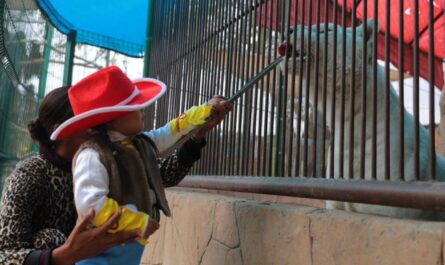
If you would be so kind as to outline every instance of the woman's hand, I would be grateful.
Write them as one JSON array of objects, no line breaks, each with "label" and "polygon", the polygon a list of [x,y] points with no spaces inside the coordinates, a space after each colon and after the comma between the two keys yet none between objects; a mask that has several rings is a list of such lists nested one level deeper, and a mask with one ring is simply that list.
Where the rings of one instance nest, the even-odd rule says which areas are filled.
[{"label": "woman's hand", "polygon": [[213,96],[207,103],[207,104],[212,106],[212,110],[211,114],[212,120],[211,120],[204,125],[202,127],[195,135],[196,140],[197,139],[202,139],[208,131],[219,124],[230,111],[232,111],[233,107],[232,103],[230,103],[226,98],[216,95],[218,96]]},{"label": "woman's hand", "polygon": [[158,230],[160,226],[158,222],[154,219],[153,218],[149,218],[146,230],[142,236],[142,238],[147,239],[157,230]]},{"label": "woman's hand", "polygon": [[123,232],[112,234],[108,233],[107,231],[116,225],[121,215],[121,211],[119,211],[115,214],[103,225],[99,227],[90,229],[88,227],[94,218],[94,211],[90,210],[86,216],[77,224],[63,245],[53,250],[52,255],[52,265],[71,265],[78,261],[98,255],[108,248],[134,240],[140,237],[140,233],[135,231],[131,232]]}]

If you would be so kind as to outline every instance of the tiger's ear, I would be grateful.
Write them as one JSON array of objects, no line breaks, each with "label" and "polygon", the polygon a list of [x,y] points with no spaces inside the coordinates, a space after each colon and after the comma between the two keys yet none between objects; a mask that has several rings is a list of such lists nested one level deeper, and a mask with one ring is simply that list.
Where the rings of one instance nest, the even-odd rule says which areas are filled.
[{"label": "tiger's ear", "polygon": [[380,27],[379,22],[375,23],[375,20],[373,19],[369,19],[366,21],[366,25],[362,24],[358,27],[356,29],[357,33],[362,35],[363,36],[365,35],[362,33],[366,32],[366,40],[367,42],[371,40],[373,40],[372,39],[374,32],[377,33],[379,32]]},{"label": "tiger's ear", "polygon": [[[379,30],[379,24],[377,20],[377,24],[374,19],[370,19],[366,21],[366,24],[363,24],[356,28],[357,32],[357,35],[363,37],[361,38],[366,37],[364,40],[366,42],[366,46],[367,60],[369,64],[373,61],[374,41],[373,35],[374,33],[378,34]],[[366,35],[366,36],[364,34],[365,31]]]}]

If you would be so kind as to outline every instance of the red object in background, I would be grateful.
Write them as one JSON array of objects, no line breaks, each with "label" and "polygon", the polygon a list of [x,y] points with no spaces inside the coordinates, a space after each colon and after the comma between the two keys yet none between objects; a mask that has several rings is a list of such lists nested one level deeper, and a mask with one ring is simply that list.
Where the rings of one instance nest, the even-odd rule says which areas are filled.
[{"label": "red object in background", "polygon": [[[378,0],[378,17],[380,28],[377,50],[379,59],[384,59],[384,54],[385,48],[384,44],[385,28],[385,16],[386,1],[390,1],[391,10],[390,31],[390,60],[393,65],[399,68],[398,61],[399,17],[398,13],[399,7],[399,0]],[[433,0],[434,8],[434,52],[435,58],[434,62],[435,76],[434,85],[440,89],[444,87],[445,82],[444,78],[443,65],[445,57],[445,0]],[[429,74],[428,61],[429,43],[428,20],[428,0],[419,0],[419,75],[428,81]],[[320,1],[320,23],[324,23],[324,13],[325,9],[324,0],[296,0],[292,0],[290,10],[290,24],[302,24],[307,25],[316,23],[316,7],[317,1]],[[414,37],[413,27],[414,21],[413,10],[413,0],[404,0],[404,28],[403,39],[405,44],[403,52],[404,58],[404,72],[413,73],[413,47],[412,45]],[[261,7],[261,22],[259,14],[257,17],[257,23],[265,27],[279,30],[282,26],[281,18],[277,19],[277,15],[276,8],[277,0],[271,0]],[[350,26],[351,22],[351,15],[353,0],[337,0],[338,5],[337,16],[337,24],[341,25],[342,6],[346,2],[346,9],[347,13],[346,26]],[[363,18],[363,0],[356,0],[356,15],[359,20]],[[373,8],[374,0],[367,0],[367,18],[373,18],[374,11]],[[333,22],[333,9],[334,3],[330,0],[328,6],[328,17],[327,22]],[[312,1],[312,18],[310,23],[308,19],[309,1]],[[301,8],[304,1],[305,6],[304,21],[302,19]],[[294,12],[296,3],[298,3],[296,21]]]},{"label": "red object in background", "polygon": [[[435,21],[434,26],[434,53],[436,57],[441,58],[445,58],[445,15],[442,15]],[[422,34],[419,39],[419,48],[423,51],[424,51],[428,52],[429,48],[429,36],[428,32],[424,32],[427,34]]]},{"label": "red object in background", "polygon": [[[404,0],[403,12],[404,26],[403,38],[404,42],[408,44],[413,42],[414,38],[414,0]],[[391,37],[398,39],[399,37],[399,0],[390,0],[390,32]],[[418,29],[420,34],[427,34],[429,33],[424,31],[428,28],[428,18],[429,0],[419,0],[418,12],[419,14]],[[386,0],[378,0],[378,18],[380,25],[380,30],[384,32],[388,31],[385,27],[386,21],[385,15],[386,5]],[[373,18],[374,14],[374,0],[367,0],[367,18]],[[357,8],[357,18],[363,20],[363,9],[364,1],[359,1]],[[441,15],[443,10],[439,3],[434,6],[433,18],[434,19]]]}]

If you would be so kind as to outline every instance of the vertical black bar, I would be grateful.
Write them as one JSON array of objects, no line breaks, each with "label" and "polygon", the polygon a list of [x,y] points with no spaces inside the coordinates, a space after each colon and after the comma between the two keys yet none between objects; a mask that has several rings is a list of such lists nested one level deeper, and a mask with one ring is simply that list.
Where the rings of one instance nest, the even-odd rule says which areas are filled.
[{"label": "vertical black bar", "polygon": [[[174,96],[174,91],[171,89],[168,89],[166,95],[163,96],[166,98],[163,98],[166,105],[163,109],[165,109],[165,116],[164,121],[161,126],[166,122],[172,118],[171,115],[174,109],[174,105],[172,103]],[[172,61],[174,57],[174,39],[175,37],[173,33],[174,31],[173,30],[169,30],[169,34],[167,38],[168,46],[167,60],[165,61]],[[169,21],[168,28],[171,29],[173,28],[175,23],[176,17],[173,12],[173,8],[171,8],[168,13],[170,18]],[[168,81],[167,86],[170,88],[172,83],[172,73],[170,69],[168,69],[165,73],[163,80]]]},{"label": "vertical black bar", "polygon": [[[226,91],[223,80],[224,80],[224,72],[221,68],[224,64],[224,54],[226,46],[225,44],[228,39],[226,33],[226,29],[219,32],[215,47],[222,46],[222,51],[218,54],[216,66],[217,70],[218,78],[218,88],[217,95],[225,95]],[[223,126],[227,126],[225,121],[217,127],[215,132],[217,139],[216,141],[217,149],[215,161],[217,161],[215,169],[215,174],[222,174],[224,168],[222,163],[220,163],[221,159],[225,155],[224,148],[224,141],[225,135]],[[219,1],[218,14],[223,14],[225,11],[225,5],[223,1]],[[218,27],[221,28],[224,26],[225,18],[223,15],[218,15]]]},{"label": "vertical black bar", "polygon": [[[227,84],[225,81],[229,73],[227,70],[227,63],[228,53],[227,53],[230,43],[230,39],[227,34],[229,29],[227,26],[221,33],[221,39],[218,41],[224,43],[223,46],[222,51],[219,55],[219,59],[220,63],[217,63],[219,78],[218,78],[221,89],[220,95],[225,96],[227,95]],[[227,157],[226,155],[227,147],[227,118],[220,127],[218,131],[218,140],[222,135],[221,144],[218,144],[219,149],[218,156],[219,154],[220,163],[219,165],[220,169],[218,174],[220,175],[225,174],[225,165]],[[226,5],[227,1],[223,2],[225,3],[221,3],[221,12],[222,16],[222,20],[221,24],[227,25],[227,12],[228,10]]]},{"label": "vertical black bar", "polygon": [[[287,93],[287,89],[288,84],[287,80],[288,72],[288,66],[289,58],[286,56],[284,60],[284,72],[285,73],[281,72],[280,79],[280,85],[278,95],[279,95],[278,114],[278,124],[279,131],[278,129],[277,146],[277,160],[279,161],[278,165],[277,176],[285,176],[285,164],[287,160],[286,157],[285,145],[286,135],[286,125]],[[281,27],[280,42],[290,39],[289,38],[290,8],[291,7],[286,8],[288,3],[290,6],[290,1],[281,1]],[[289,50],[289,45],[286,45],[285,54],[288,54]]]},{"label": "vertical black bar", "polygon": [[[239,172],[242,176],[244,173],[244,164],[246,163],[244,153],[244,134],[246,133],[244,130],[244,126],[246,122],[246,112],[247,98],[243,97],[239,99],[240,103],[240,108],[238,124],[239,131],[238,132],[238,156],[239,154],[238,165]],[[246,46],[249,39],[247,31],[251,31],[247,29],[248,21],[247,15],[242,18],[241,34],[242,39],[241,41],[242,45],[240,51],[242,54],[242,60],[241,58],[242,65],[239,72],[240,78],[238,79],[237,88],[238,89],[243,85],[245,76],[247,76],[248,72],[248,65],[246,66],[246,62],[248,63],[248,50],[246,50]],[[246,10],[249,5],[248,2],[250,0],[243,0],[243,5],[242,10]]]},{"label": "vertical black bar", "polygon": [[[168,89],[170,92],[169,100],[170,99],[169,107],[170,107],[168,115],[167,120],[174,118],[176,112],[177,106],[177,99],[176,82],[178,77],[178,73],[176,71],[176,64],[172,64],[169,73],[170,71],[169,77],[170,81],[168,85]],[[171,31],[177,33],[172,36],[171,43],[171,55],[168,60],[170,61],[174,61],[177,55],[177,48],[176,48],[178,40],[178,35],[177,28],[178,22],[180,18],[178,15],[178,8],[176,2],[174,2],[172,8],[174,12],[172,16],[174,17],[173,22],[171,26]]]},{"label": "vertical black bar", "polygon": [[399,165],[400,179],[403,180],[405,179],[405,173],[404,171],[405,167],[404,156],[405,158],[404,137],[404,103],[404,56],[403,52],[404,48],[404,0],[399,0],[399,8],[398,12],[399,20],[399,29],[398,52],[399,74],[399,105],[400,103],[399,116],[400,116],[399,123],[400,130],[399,136],[400,154]]},{"label": "vertical black bar", "polygon": [[[244,56],[242,56],[242,52],[244,45],[243,39],[243,35],[245,35],[243,31],[244,27],[244,22],[245,18],[241,18],[240,25],[237,29],[238,46],[237,51],[238,59],[237,63],[238,65],[236,73],[235,88],[236,90],[241,84],[241,80],[244,67],[243,62],[244,64]],[[241,168],[240,164],[242,163],[241,158],[241,133],[242,111],[242,99],[237,101],[237,113],[235,121],[236,121],[236,128],[238,129],[238,133],[235,132],[236,137],[235,140],[237,148],[236,149],[235,161],[236,169],[236,174],[241,174]],[[243,4],[243,0],[237,3],[239,3],[238,9],[239,7],[240,16],[243,12],[244,7],[245,8]]]},{"label": "vertical black bar", "polygon": [[[297,144],[296,151],[297,149],[296,158],[296,175],[301,177],[301,168],[300,170],[301,162],[301,156],[300,158],[301,150],[301,126],[302,118],[301,120],[302,112],[303,88],[303,66],[302,62],[303,58],[304,42],[304,36],[306,28],[304,23],[305,15],[305,0],[302,0],[301,8],[300,23],[300,32],[296,31],[294,34],[300,33],[300,40],[299,49],[300,51],[299,60],[298,89],[299,87],[298,102],[298,108],[297,137]],[[307,127],[306,123],[304,127]],[[297,40],[294,38],[295,42]],[[296,47],[298,45],[295,43]],[[305,178],[306,176],[303,174]]]},{"label": "vertical black bar", "polygon": [[318,104],[318,92],[319,84],[320,56],[320,0],[316,0],[316,43],[315,66],[315,71],[314,75],[315,79],[314,88],[315,86],[314,95],[314,103],[313,107],[314,117],[313,125],[314,123],[313,142],[313,154],[312,159],[313,167],[312,171],[314,177],[319,177],[317,174],[317,164],[318,166],[317,160],[318,150],[317,145],[322,144],[317,142],[318,136],[318,121],[319,117]]},{"label": "vertical black bar", "polygon": [[[218,79],[217,77],[218,83],[218,88],[217,95],[225,95],[226,91],[223,80],[224,80],[224,71],[219,67],[224,65],[224,52],[219,52],[217,59],[217,69]],[[217,138],[216,143],[218,148],[216,154],[215,161],[221,161],[221,157],[224,157],[225,153],[223,149],[224,147],[223,142],[224,144],[224,130],[223,126],[227,123],[224,121],[222,125],[219,125],[216,129],[215,133]],[[226,43],[227,39],[228,40],[226,32],[227,28],[218,33],[218,39],[216,40],[217,44]],[[225,18],[223,15],[219,15],[218,20],[218,27],[221,28],[224,26]],[[223,170],[223,164],[218,162],[216,169],[215,174],[221,174]],[[218,12],[218,14],[223,14],[225,9],[225,5],[221,0],[218,10],[223,12]],[[221,45],[225,48],[221,50],[225,51],[226,44]],[[215,47],[219,47],[216,44]]]},{"label": "vertical black bar", "polygon": [[[323,117],[322,126],[322,133],[323,138],[322,147],[322,159],[321,163],[322,167],[321,177],[326,178],[326,172],[325,168],[326,162],[326,133],[327,129],[326,125],[327,121],[327,82],[328,70],[327,65],[328,67],[327,59],[329,54],[328,47],[328,35],[329,37],[328,30],[329,30],[328,25],[328,16],[329,4],[328,0],[325,0],[324,5],[325,8],[324,13],[324,46],[323,51],[324,49],[323,58],[323,92],[322,98],[323,102],[322,109],[322,119]],[[331,101],[336,96],[334,92]],[[332,138],[333,134],[331,137]]]},{"label": "vertical black bar", "polygon": [[[230,44],[229,44],[231,39],[228,34],[229,29],[227,26],[224,30],[222,55],[222,61],[220,65],[223,68],[218,70],[223,73],[224,73],[221,77],[222,87],[223,91],[222,95],[227,97],[228,93],[227,80],[229,74],[227,62],[229,57],[228,49]],[[222,139],[221,148],[222,148],[220,156],[221,162],[221,167],[220,174],[226,175],[226,162],[228,158],[227,154],[228,148],[227,140],[228,122],[226,117],[223,123],[222,134]],[[225,1],[223,5],[223,24],[228,25],[228,7],[227,5],[228,1]]]},{"label": "vertical black bar", "polygon": [[[167,73],[167,79],[163,79],[169,83],[167,83],[168,102],[166,107],[168,108],[167,114],[166,121],[170,120],[175,108],[174,104],[175,102],[175,92],[172,86],[174,82],[174,78],[173,71],[170,69]],[[168,61],[170,61],[174,60],[174,52],[175,40],[176,36],[172,34],[170,34],[169,40],[169,44],[171,51],[169,51]],[[177,22],[177,18],[174,13],[174,9],[172,5],[171,12],[172,10],[171,20],[171,24],[169,25],[170,31],[171,32],[175,31],[173,30]]]},{"label": "vertical black bar", "polygon": [[333,63],[332,72],[332,94],[331,101],[332,99],[331,110],[331,137],[330,150],[329,173],[329,177],[334,179],[335,149],[335,136],[336,138],[335,123],[336,121],[335,116],[336,94],[337,94],[336,90],[337,76],[337,37],[337,28],[338,30],[337,21],[338,5],[337,1],[334,1],[333,16],[334,25],[333,32],[333,60],[332,65]]},{"label": "vertical black bar", "polygon": [[199,71],[200,70],[197,65],[198,55],[197,53],[198,49],[194,48],[197,46],[199,38],[199,28],[201,27],[199,19],[200,18],[199,9],[200,5],[199,0],[195,0],[195,2],[192,10],[194,11],[193,18],[194,25],[193,32],[193,38],[192,42],[193,44],[191,52],[189,56],[191,59],[191,63],[192,67],[191,72],[189,75],[189,87],[188,87],[190,95],[189,99],[190,99],[189,107],[190,107],[196,104],[195,95],[196,94],[195,87],[195,79],[196,75]]},{"label": "vertical black bar", "polygon": [[[273,153],[274,134],[274,130],[271,128],[274,128],[275,124],[274,114],[275,110],[275,106],[276,82],[276,78],[277,72],[274,68],[272,79],[273,85],[272,95],[271,110],[272,110],[270,126],[271,126],[270,142],[269,151],[269,162],[270,160],[269,175],[271,176],[277,172],[273,172],[274,168],[274,163],[276,163],[277,162],[273,160],[277,158],[275,157]],[[275,41],[271,42],[275,46],[273,46],[276,50],[278,44],[277,39],[277,32],[279,21],[278,17],[279,4],[280,0],[276,0],[275,10],[276,12],[274,13],[275,17],[275,22],[276,26],[274,40]],[[274,53],[270,53],[274,55],[276,54]]]},{"label": "vertical black bar", "polygon": [[[252,99],[251,90],[248,90],[244,96],[245,97],[243,131],[243,135],[242,139],[243,145],[243,159],[244,161],[241,166],[242,175],[246,176],[249,162],[250,136],[251,109],[251,101]],[[251,62],[252,56],[251,50],[252,40],[252,34],[252,12],[253,11],[249,10],[246,16],[246,20],[247,42],[244,47],[247,47],[246,53],[246,59],[247,67],[245,67],[245,72],[244,79],[241,84],[243,84],[249,79],[252,74],[252,66]],[[252,1],[248,1],[248,6],[252,6]]]},{"label": "vertical black bar", "polygon": [[189,61],[187,55],[192,46],[191,39],[191,18],[190,10],[191,0],[186,0],[183,11],[186,15],[184,22],[184,28],[185,26],[184,34],[184,38],[188,40],[184,46],[183,52],[181,55],[181,77],[182,75],[180,88],[181,92],[181,108],[180,113],[184,112],[188,107],[187,102],[187,97],[188,93],[186,84],[187,78],[186,70],[188,70],[190,66],[188,65]]},{"label": "vertical black bar", "polygon": [[[285,105],[287,108],[287,101],[289,101],[290,105],[289,133],[289,145],[288,143],[289,151],[288,158],[284,161],[287,161],[287,176],[292,176],[292,168],[295,163],[292,163],[293,159],[293,154],[294,136],[293,138],[294,130],[294,115],[295,101],[294,103],[295,95],[295,50],[293,47],[290,52],[292,55],[290,59],[292,63],[292,69],[289,69],[287,61],[286,63],[286,68],[284,79],[285,77],[286,83],[289,78],[289,70],[292,74],[291,84],[287,84],[286,88],[285,93],[288,94],[290,88],[290,99],[286,101]],[[293,34],[296,35],[297,18],[297,14],[296,10],[298,5],[298,0],[293,1],[289,1],[289,10],[287,22],[288,26],[286,32],[286,42],[290,44],[290,27],[292,12],[292,3],[295,2],[294,10],[294,19],[292,22],[294,26],[294,30]],[[288,54],[289,50],[285,52]],[[290,49],[287,46],[286,49]]]},{"label": "vertical black bar", "polygon": [[385,91],[384,89],[385,97],[385,135],[384,139],[385,145],[384,174],[385,180],[389,180],[390,176],[390,124],[389,107],[390,101],[389,97],[390,85],[390,6],[390,0],[385,0],[386,5],[385,6],[385,28],[386,26],[385,35]]},{"label": "vertical black bar", "polygon": [[[211,70],[215,64],[214,55],[217,51],[213,51],[213,40],[208,38],[208,41],[203,43],[203,48],[205,51],[206,64],[205,64],[203,69],[200,69],[207,75],[204,77],[205,83],[203,86],[201,97],[202,104],[205,101],[211,96],[211,92],[212,86],[211,82],[213,75]],[[212,151],[214,144],[212,140],[212,133],[206,136],[209,140],[209,145],[206,149],[204,154],[205,160],[206,158],[204,169],[201,173],[208,175],[213,167],[211,162],[215,160],[211,158]],[[215,14],[216,14],[215,10],[218,10],[214,1],[214,8],[213,12],[210,12],[211,16],[210,23],[206,23],[206,25],[210,25],[210,29],[208,30],[207,35],[210,36],[211,32],[217,27],[216,22]],[[200,42],[205,39],[205,34],[201,38]]]},{"label": "vertical black bar", "polygon": [[193,48],[195,44],[195,32],[196,24],[195,20],[196,20],[195,8],[197,0],[191,0],[189,10],[190,14],[189,19],[189,33],[188,37],[187,42],[189,42],[189,48],[187,51],[187,67],[185,71],[186,79],[185,83],[186,101],[185,110],[189,109],[193,105],[192,100],[191,85],[191,81],[193,74],[193,70],[194,56],[192,56]]},{"label": "vertical black bar", "polygon": [[[226,144],[224,144],[226,150],[225,155],[223,160],[228,160],[223,162],[225,166],[224,169],[224,175],[229,175],[230,169],[231,171],[230,165],[233,158],[231,155],[233,147],[233,143],[232,132],[233,129],[232,122],[234,114],[232,112],[229,117],[226,118],[225,124],[225,128],[224,139],[226,139]],[[227,69],[226,73],[226,77],[225,86],[227,91],[225,95],[226,97],[231,95],[231,91],[232,87],[231,85],[232,81],[233,54],[233,23],[228,28],[228,33],[227,37],[228,41],[227,47],[228,45],[226,64],[225,69]],[[228,23],[234,18],[232,12],[234,9],[231,3],[231,0],[227,0],[226,9],[227,10],[226,17]]]},{"label": "vertical black bar", "polygon": [[429,159],[429,167],[432,172],[428,172],[434,181],[436,178],[436,163],[435,159],[436,155],[435,146],[435,111],[434,102],[435,104],[434,96],[435,90],[434,86],[435,82],[435,69],[434,58],[435,54],[434,33],[434,19],[433,15],[434,9],[434,1],[428,1],[428,34],[429,44],[428,59],[429,81],[429,112],[430,116],[429,127],[430,138]]},{"label": "vertical black bar", "polygon": [[[230,87],[231,95],[235,90],[236,79],[238,68],[239,54],[238,50],[239,44],[239,38],[237,37],[238,33],[237,27],[239,22],[238,21],[233,24],[231,38],[234,40],[232,52],[233,61],[232,66],[233,64],[233,71],[231,72]],[[230,174],[233,175],[236,173],[235,168],[236,164],[235,163],[236,159],[235,155],[236,147],[236,119],[238,110],[238,106],[239,102],[235,102],[233,107],[233,111],[230,122],[231,122],[231,139],[230,148],[231,146],[230,155],[231,159],[229,164]],[[240,0],[236,0],[236,2],[233,6],[232,11],[232,19],[235,19],[239,8],[239,4]]]},{"label": "vertical black bar", "polygon": [[377,28],[378,30],[378,0],[374,0],[373,8],[374,12],[373,16],[374,20],[373,42],[374,44],[372,65],[373,69],[373,74],[372,78],[373,82],[372,87],[372,102],[373,106],[372,110],[373,112],[372,119],[372,150],[371,173],[372,179],[377,180],[377,174],[376,172],[377,168],[377,95],[377,76],[378,78],[377,72],[378,68],[377,63],[377,48],[378,44],[377,39],[378,33]]},{"label": "vertical black bar", "polygon": [[[196,48],[203,51],[203,56],[205,60],[203,67],[200,67],[200,79],[203,79],[204,82],[198,92],[199,93],[198,98],[199,104],[204,103],[211,95],[211,86],[212,88],[211,80],[213,76],[212,69],[216,63],[214,59],[215,53],[212,48],[213,39],[205,36],[210,36],[211,31],[216,28],[215,24],[215,12],[211,10],[209,13],[210,14],[203,19],[205,19],[206,29],[200,37],[198,41],[201,44]],[[206,135],[208,146],[205,151],[204,157],[206,158],[206,162],[204,167],[203,174],[208,175],[213,173],[209,172],[213,169],[213,165],[212,150],[215,144],[212,137],[213,135],[213,130]],[[214,9],[217,10],[217,8],[213,6]],[[208,25],[210,29],[207,28]],[[213,2],[216,5],[217,4]]]},{"label": "vertical black bar", "polygon": [[[263,77],[256,86],[253,87],[253,99],[254,97],[253,106],[254,106],[253,113],[253,130],[254,142],[252,146],[252,149],[250,174],[258,177],[259,173],[257,169],[261,159],[259,151],[261,140],[260,126],[262,125],[262,98],[259,103],[258,98],[262,93],[262,89]],[[262,16],[264,0],[258,7],[255,16],[255,35],[254,40],[257,42],[255,54],[256,61],[254,73],[258,73],[260,70],[260,63],[262,58],[264,58],[261,48],[262,48],[262,33]],[[258,125],[256,123],[258,120]]]},{"label": "vertical black bar", "polygon": [[[271,176],[271,162],[272,158],[269,154],[268,150],[268,142],[267,138],[268,129],[272,127],[268,121],[270,116],[271,118],[273,114],[273,110],[269,111],[269,103],[271,96],[270,96],[273,92],[270,87],[271,81],[270,72],[267,76],[266,83],[267,91],[266,95],[267,95],[265,107],[266,111],[265,117],[264,136],[263,160],[263,165],[262,169],[263,175]],[[270,64],[272,60],[272,47],[273,15],[273,1],[275,0],[270,0],[270,8],[268,11],[268,5],[266,5],[265,16],[269,13],[269,18],[268,47],[269,49],[267,53],[266,53],[268,57],[267,64]],[[265,22],[267,26],[267,22],[265,18]],[[272,130],[269,131],[272,133]],[[268,138],[271,139],[273,138]]]},{"label": "vertical black bar", "polygon": [[[233,108],[233,112],[231,118],[231,139],[230,148],[231,146],[230,155],[231,159],[229,165],[230,175],[236,174],[236,161],[239,157],[236,157],[236,146],[237,142],[236,135],[236,118],[238,115],[238,110],[239,102],[235,102]],[[237,76],[240,67],[238,67],[240,58],[239,55],[240,55],[238,47],[240,46],[240,40],[237,28],[239,21],[233,22],[233,32],[231,36],[235,41],[233,53],[235,58],[233,64],[234,69],[231,75],[231,92],[235,91]],[[236,0],[238,4],[233,5],[232,14],[232,18],[234,19],[236,18],[236,14],[242,12],[237,10],[241,9],[240,8],[240,0]]]},{"label": "vertical black bar", "polygon": [[[151,56],[150,60],[152,63],[150,66],[150,72],[152,76],[156,76],[157,72],[158,74],[158,69],[162,67],[163,66],[159,64],[157,60],[157,53],[151,53],[150,57]],[[153,116],[154,118],[153,106],[150,106],[145,113],[146,113],[145,124],[145,130],[149,130],[153,129]],[[159,4],[156,0],[153,5],[153,16],[154,14],[153,23],[153,28],[155,29],[159,27],[158,9]],[[157,30],[154,30],[152,40],[153,44],[152,49],[156,50],[158,46],[159,38]]]},{"label": "vertical black bar", "polygon": [[[284,73],[281,73],[280,78],[279,96],[278,113],[279,113],[277,123],[278,121],[278,130],[277,147],[278,155],[277,160],[279,161],[277,169],[277,176],[285,176],[286,150],[285,152],[286,140],[286,124],[287,88],[288,84],[287,79],[288,69],[287,56],[285,59],[285,69]],[[281,17],[281,27],[280,42],[284,41],[285,37],[284,36],[288,37],[289,31],[289,20],[286,20],[287,15],[289,15],[290,8],[289,7],[286,13],[286,7],[288,2],[290,5],[290,1],[281,1],[280,15]],[[286,50],[288,50],[290,46],[286,45]]]},{"label": "vertical black bar", "polygon": [[[311,71],[310,67],[311,61],[307,59],[306,62],[306,77],[305,100],[305,123],[304,121],[306,133],[304,135],[304,161],[303,176],[306,177],[308,176],[307,171],[308,173],[308,147],[309,143],[308,139],[310,126],[309,125],[309,108],[310,102],[309,104],[310,93]],[[303,51],[305,51],[309,57],[311,56],[310,51],[310,45],[312,45],[312,4],[313,0],[309,0],[308,11],[308,36],[307,47],[303,47]],[[304,55],[302,52],[300,56]],[[303,17],[302,19],[303,23],[304,21]]]},{"label": "vertical black bar", "polygon": [[[294,124],[295,114],[295,101],[296,79],[296,51],[295,46],[292,50],[291,63],[292,61],[291,78],[291,97],[290,101],[291,105],[290,114],[291,114],[290,121],[290,133],[291,135],[289,144],[290,148],[289,158],[288,160],[290,165],[288,170],[291,171],[293,166],[295,167],[294,176],[299,176],[299,172],[297,170],[299,162],[299,159],[293,159],[292,151],[294,148],[293,136],[295,135],[293,124]],[[293,34],[293,38],[292,42],[296,46],[298,30],[297,32],[298,24],[297,26],[298,8],[299,0],[295,0],[294,8],[293,12],[294,16],[293,25],[294,25]],[[295,153],[296,153],[295,157],[299,157],[300,149],[301,148],[297,148]],[[301,124],[301,118],[297,116],[297,122]],[[297,144],[299,144],[299,135],[296,135],[297,139]],[[301,89],[299,87],[299,93],[301,93]],[[290,162],[293,161],[293,163]]]},{"label": "vertical black bar", "polygon": [[[248,164],[250,163],[249,159],[250,141],[250,136],[252,105],[252,90],[249,90],[245,95],[245,106],[244,110],[245,114],[244,129],[243,141],[244,143],[243,152],[243,156],[245,161],[242,164],[242,174],[247,175]],[[248,31],[247,38],[247,58],[246,56],[247,66],[245,76],[247,81],[252,75],[253,62],[253,58],[254,53],[249,52],[255,50],[255,46],[252,48],[252,31],[254,31],[254,27],[252,25],[252,15],[256,9],[251,9],[253,10],[249,10],[249,14],[247,17],[248,21],[247,30]],[[257,0],[252,0],[249,6],[255,6],[255,1]],[[255,45],[255,41],[253,41],[253,45]]]},{"label": "vertical black bar", "polygon": [[[260,140],[258,130],[257,121],[257,112],[259,117],[262,111],[262,103],[258,104],[258,96],[260,93],[260,86],[256,85],[252,89],[253,100],[252,104],[253,108],[252,107],[253,116],[252,120],[253,138],[253,143],[251,146],[251,155],[250,162],[251,160],[250,169],[247,173],[251,175],[255,175],[259,174],[255,171],[255,163],[258,163],[259,157],[256,153],[256,147]],[[262,8],[263,4],[260,0],[259,5],[255,10],[254,19],[254,31],[255,33],[253,38],[254,44],[254,48],[252,49],[254,53],[253,57],[255,58],[253,70],[253,74],[256,75],[260,70],[261,43],[261,32]],[[261,117],[258,118],[258,122],[261,123]],[[256,50],[254,49],[256,45]]]},{"label": "vertical black bar", "polygon": [[414,30],[413,53],[413,86],[413,90],[414,124],[414,162],[413,160],[414,168],[414,173],[413,171],[414,180],[419,180],[419,169],[420,155],[419,153],[420,149],[419,120],[419,15],[418,13],[419,9],[419,5],[418,0],[414,0]]},{"label": "vertical black bar", "polygon": [[[154,109],[155,119],[154,128],[160,127],[159,126],[163,120],[163,118],[164,100],[162,97],[160,100],[155,103]],[[161,32],[160,59],[160,60],[164,61],[168,61],[167,57],[168,51],[169,50],[165,48],[165,44],[167,37],[167,35],[169,31],[165,30]],[[161,11],[162,15],[167,13],[166,9],[166,5],[163,3],[161,6]],[[163,69],[159,72],[159,79],[163,79],[164,76],[166,71],[167,70]],[[162,20],[163,25],[163,28],[168,28],[168,21],[165,20],[169,17],[164,17],[163,22]]]},{"label": "vertical black bar", "polygon": [[[175,115],[177,115],[183,111],[183,94],[184,92],[182,88],[183,82],[183,68],[184,60],[182,56],[184,53],[187,45],[182,45],[178,42],[178,52],[175,58],[174,64],[176,64],[177,74],[178,75],[176,84],[175,88],[177,91],[177,104],[178,104]],[[186,29],[187,22],[188,12],[184,12],[187,6],[187,1],[178,1],[178,7],[180,14],[180,22],[179,26],[178,33],[180,39],[187,39],[187,27]],[[198,162],[202,164],[202,161]]]},{"label": "vertical black bar", "polygon": [[352,10],[351,15],[352,25],[351,23],[352,31],[352,37],[351,66],[352,70],[350,88],[349,86],[350,92],[350,113],[349,120],[350,118],[349,139],[349,150],[348,154],[349,162],[349,170],[348,168],[349,175],[348,179],[355,179],[354,172],[354,134],[355,114],[354,116],[355,110],[355,83],[356,63],[355,59],[356,53],[356,2],[352,0]]},{"label": "vertical black bar", "polygon": [[344,138],[345,130],[345,98],[346,68],[346,14],[346,8],[347,2],[343,2],[342,7],[342,52],[341,57],[342,55],[341,62],[341,91],[340,114],[340,142],[339,146],[340,150],[339,163],[339,177],[344,179],[344,156],[345,142]]},{"label": "vertical black bar", "polygon": [[368,28],[367,15],[367,4],[368,6],[367,0],[362,0],[363,8],[363,14],[362,34],[363,38],[362,47],[362,77],[361,81],[362,85],[361,92],[362,90],[361,106],[361,110],[362,110],[361,114],[362,118],[361,136],[360,159],[360,179],[365,179],[365,164],[366,142],[367,139],[366,134],[366,130],[367,118],[366,114],[367,107],[366,103],[367,99],[367,86],[368,82],[367,73],[367,61],[368,50],[367,52],[368,35],[367,26]]}]

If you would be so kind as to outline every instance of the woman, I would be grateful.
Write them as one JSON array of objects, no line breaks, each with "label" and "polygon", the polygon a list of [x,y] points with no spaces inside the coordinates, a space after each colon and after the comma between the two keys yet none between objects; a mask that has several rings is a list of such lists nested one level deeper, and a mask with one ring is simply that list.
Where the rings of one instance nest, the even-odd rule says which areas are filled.
[{"label": "woman", "polygon": [[[122,244],[133,240],[139,236],[137,232],[124,232],[110,235],[107,230],[115,225],[122,213],[118,212],[110,218],[104,226],[92,229],[87,229],[94,216],[92,211],[75,226],[76,213],[73,201],[71,166],[71,161],[80,144],[88,138],[86,133],[79,133],[58,141],[52,141],[48,138],[57,126],[73,116],[67,93],[68,87],[61,87],[50,92],[43,100],[39,110],[39,116],[28,125],[31,137],[39,143],[39,154],[34,155],[18,164],[12,174],[7,178],[0,208],[0,264],[50,264],[57,265],[72,264],[80,260],[97,255],[110,247]],[[220,97],[215,97],[208,103],[215,107],[212,113],[213,119],[196,134],[193,140],[189,140],[174,154],[158,161],[163,175],[168,176],[165,185],[176,185],[187,173],[195,161],[199,159],[201,148],[205,146],[204,134],[220,122],[223,118],[232,108],[231,104]]]}]

